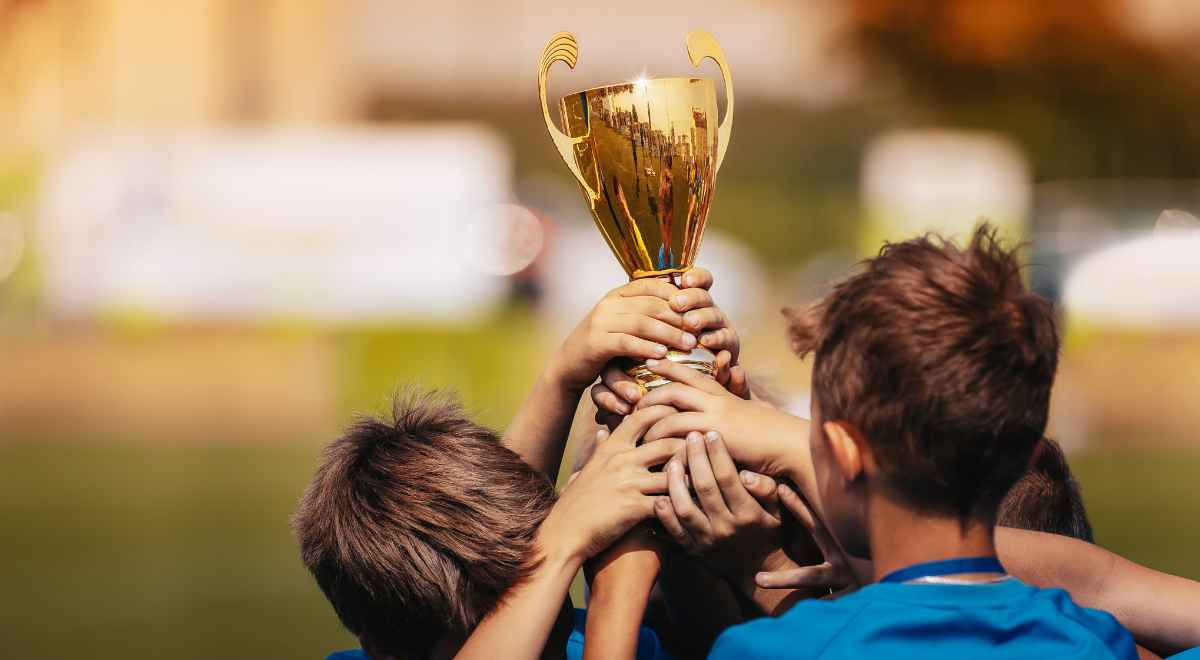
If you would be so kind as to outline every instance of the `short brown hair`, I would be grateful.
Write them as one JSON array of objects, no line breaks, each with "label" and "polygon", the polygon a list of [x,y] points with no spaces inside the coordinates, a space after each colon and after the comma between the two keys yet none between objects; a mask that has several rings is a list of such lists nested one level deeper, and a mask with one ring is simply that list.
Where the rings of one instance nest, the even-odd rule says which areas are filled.
[{"label": "short brown hair", "polygon": [[1093,543],[1093,531],[1085,509],[1079,485],[1071,471],[1065,455],[1056,441],[1044,437],[1036,448],[1029,468],[1007,493],[999,508],[996,524],[1011,527],[1067,536]]},{"label": "short brown hair", "polygon": [[1057,366],[1059,339],[1052,304],[1024,287],[1015,250],[1005,249],[988,223],[981,224],[965,249],[933,234],[885,246],[806,314],[789,313],[793,348],[801,355],[815,353],[812,381],[814,399],[824,419],[849,421],[867,437],[890,490],[917,508],[958,516],[963,523],[978,517],[993,522],[999,501],[1024,471],[1047,422],[1050,393]]},{"label": "short brown hair", "polygon": [[452,398],[436,393],[397,396],[391,422],[370,418],[360,419],[324,450],[322,461],[292,520],[304,561],[346,628],[381,651],[395,656],[426,656],[439,639],[448,634],[468,634],[504,593],[534,568],[534,534],[555,500],[554,490],[547,478],[501,444],[495,432],[471,422]]}]

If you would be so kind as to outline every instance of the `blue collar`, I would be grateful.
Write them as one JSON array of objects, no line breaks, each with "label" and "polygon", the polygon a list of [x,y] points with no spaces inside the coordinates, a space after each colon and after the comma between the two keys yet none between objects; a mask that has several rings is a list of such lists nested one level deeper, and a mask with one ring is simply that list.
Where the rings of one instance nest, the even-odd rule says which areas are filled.
[{"label": "blue collar", "polygon": [[901,583],[924,577],[939,576],[966,573],[1006,573],[1003,567],[995,557],[971,557],[921,563],[894,571],[881,579],[880,583]]}]

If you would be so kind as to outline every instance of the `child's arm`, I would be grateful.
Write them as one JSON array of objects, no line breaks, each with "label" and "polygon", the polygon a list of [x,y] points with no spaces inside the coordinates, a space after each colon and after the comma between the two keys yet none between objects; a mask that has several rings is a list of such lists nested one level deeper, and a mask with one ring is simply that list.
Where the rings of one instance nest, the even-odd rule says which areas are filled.
[{"label": "child's arm", "polygon": [[998,556],[1007,570],[1025,582],[1039,586],[1064,588],[1081,605],[1110,612],[1133,634],[1138,643],[1165,657],[1200,645],[1200,582],[1156,571],[1127,560],[1098,546],[1068,537],[998,526],[995,537]]},{"label": "child's arm", "polygon": [[584,560],[599,553],[639,522],[653,516],[654,496],[666,492],[666,474],[650,472],[649,467],[661,464],[682,447],[682,440],[669,440],[636,446],[648,426],[672,411],[666,407],[652,407],[634,413],[609,437],[604,433],[591,460],[563,491],[538,531],[537,544],[541,554],[538,565],[527,579],[508,592],[497,607],[476,627],[455,658],[468,659],[512,658],[533,660],[540,656],[573,578]]},{"label": "child's arm", "polygon": [[[712,275],[706,270],[696,267],[684,275],[685,289],[678,289],[665,280],[651,278],[631,282],[608,293],[571,332],[537,380],[530,394],[505,433],[504,444],[536,468],[555,480],[568,433],[583,391],[594,382],[605,365],[615,358],[663,358],[669,349],[690,350],[700,343],[717,353],[737,336],[724,328],[725,316],[714,308],[706,288],[712,284]],[[632,412],[632,405],[613,399],[613,406],[623,415]],[[685,318],[695,321],[685,328]]]},{"label": "child's arm", "polygon": [[591,591],[587,616],[584,651],[584,660],[609,660],[632,659],[636,657],[638,639],[649,596],[662,565],[661,548],[644,525],[633,529],[620,540],[595,558],[589,567]]}]

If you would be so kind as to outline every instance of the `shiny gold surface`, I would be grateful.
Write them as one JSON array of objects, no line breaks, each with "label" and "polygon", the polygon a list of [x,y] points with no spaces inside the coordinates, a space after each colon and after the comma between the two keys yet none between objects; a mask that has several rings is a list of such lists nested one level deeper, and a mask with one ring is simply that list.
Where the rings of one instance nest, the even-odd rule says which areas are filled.
[{"label": "shiny gold surface", "polygon": [[[539,66],[539,96],[546,126],[561,156],[580,185],[593,218],[612,251],[630,278],[673,276],[693,267],[706,223],[717,174],[728,146],[734,108],[732,81],[724,54],[712,34],[695,30],[687,35],[687,48],[693,67],[710,57],[718,64],[726,86],[726,116],[720,123],[714,82],[708,78],[682,77],[643,79],[590,89],[565,96],[560,100],[561,130],[552,123],[546,96],[546,84],[550,67],[559,60],[574,69],[579,55],[575,36],[565,32],[555,34],[545,47]],[[690,352],[671,351],[668,357],[712,376],[715,358],[708,350],[698,347]],[[628,371],[645,389],[664,385],[667,381],[639,364]]]},{"label": "shiny gold surface", "polygon": [[714,37],[698,30],[687,35],[688,54],[694,66],[709,56],[718,63],[726,82],[727,114],[719,126],[715,86],[711,79],[688,77],[643,79],[583,91],[565,96],[559,104],[565,136],[550,119],[545,92],[549,66],[561,60],[573,68],[578,56],[576,40],[568,33],[557,33],[544,50],[539,72],[539,87],[544,117],[553,141],[580,184],[596,224],[619,262],[632,279],[682,273],[694,264],[711,203],[715,177],[728,145],[734,106],[732,84],[725,58]]}]

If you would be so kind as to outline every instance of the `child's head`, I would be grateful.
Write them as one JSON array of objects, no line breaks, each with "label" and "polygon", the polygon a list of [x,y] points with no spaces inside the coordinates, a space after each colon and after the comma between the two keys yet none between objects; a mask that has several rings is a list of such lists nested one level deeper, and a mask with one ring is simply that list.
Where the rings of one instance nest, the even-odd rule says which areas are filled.
[{"label": "child's head", "polygon": [[535,533],[556,499],[550,482],[500,443],[495,432],[472,423],[451,399],[434,394],[402,397],[394,404],[394,422],[363,418],[325,449],[320,467],[301,500],[293,522],[303,559],[345,626],[372,652],[400,657],[426,657],[453,650],[496,603],[503,593],[531,571]]},{"label": "child's head", "polygon": [[1053,439],[1045,438],[1038,445],[1028,470],[1011,488],[1000,505],[996,521],[998,525],[1057,534],[1093,543],[1093,532],[1085,510],[1078,483],[1071,472],[1065,456],[1058,444]]},{"label": "child's head", "polygon": [[811,450],[827,522],[852,554],[866,554],[865,485],[904,507],[924,514],[957,518],[964,527],[974,522],[992,524],[1000,501],[1024,471],[1046,425],[1050,394],[1056,369],[1059,340],[1051,304],[1024,288],[1016,255],[998,242],[994,231],[984,223],[965,249],[931,235],[887,246],[832,291],[819,306],[791,319],[793,345],[801,355],[813,351],[813,416]]}]

